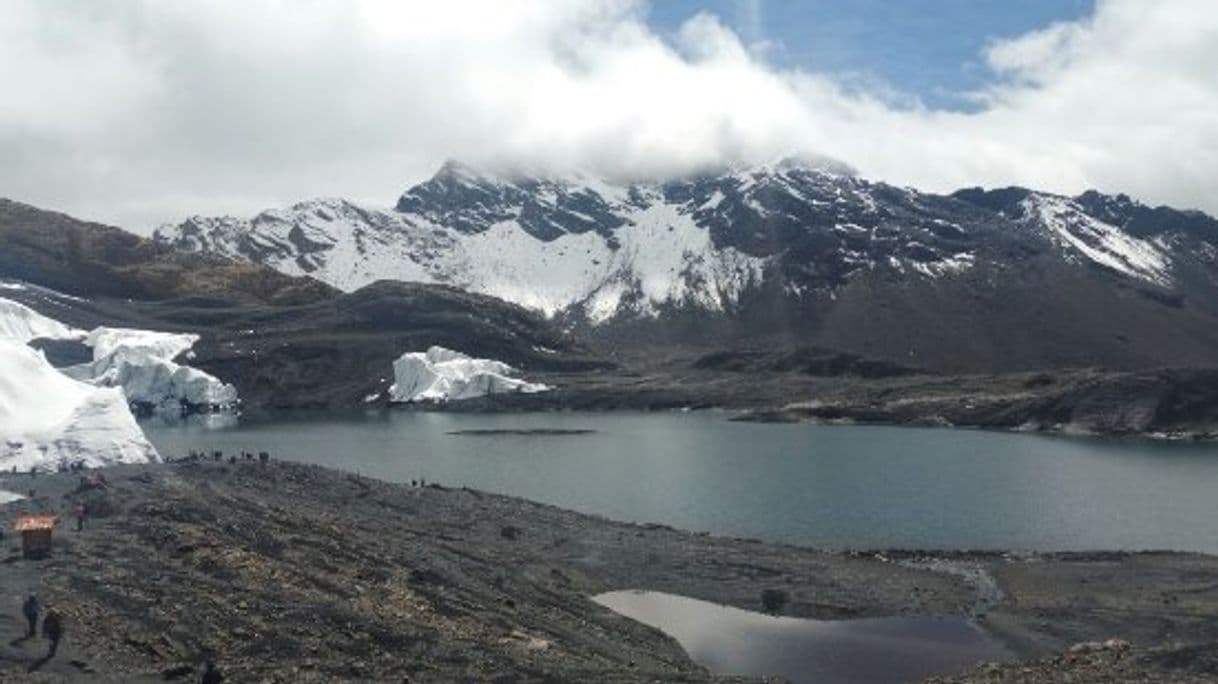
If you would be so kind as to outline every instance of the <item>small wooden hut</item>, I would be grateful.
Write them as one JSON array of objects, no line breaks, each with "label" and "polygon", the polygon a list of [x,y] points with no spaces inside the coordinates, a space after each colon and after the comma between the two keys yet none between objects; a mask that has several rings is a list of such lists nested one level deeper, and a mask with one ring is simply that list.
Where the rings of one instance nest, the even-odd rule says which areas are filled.
[{"label": "small wooden hut", "polygon": [[23,558],[32,559],[44,558],[50,553],[52,546],[52,533],[57,521],[56,515],[23,515],[16,518],[15,529],[22,537]]}]

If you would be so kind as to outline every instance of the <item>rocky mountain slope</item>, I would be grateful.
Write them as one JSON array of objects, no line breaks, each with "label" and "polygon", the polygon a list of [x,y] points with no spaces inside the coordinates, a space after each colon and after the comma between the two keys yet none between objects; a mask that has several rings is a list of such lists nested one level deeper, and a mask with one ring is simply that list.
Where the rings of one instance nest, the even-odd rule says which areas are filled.
[{"label": "rocky mountain slope", "polygon": [[[189,364],[234,386],[247,412],[272,409],[353,407],[386,399],[394,377],[393,362],[407,352],[422,352],[438,344],[479,358],[499,360],[525,373],[585,370],[610,366],[536,314],[496,299],[439,285],[379,281],[348,294],[309,278],[288,276],[261,265],[234,261],[222,256],[181,253],[111,227],[81,222],[66,216],[6,201],[0,203],[0,284],[2,295],[62,324],[79,328],[106,326],[198,335]],[[54,341],[30,340],[66,365],[85,361],[91,356]]]},{"label": "rocky mountain slope", "polygon": [[69,216],[0,198],[0,276],[41,285],[70,295],[86,297],[110,297],[158,300],[186,296],[202,297],[215,296],[242,303],[283,304],[316,301],[336,295],[334,289],[316,280],[287,277],[273,270],[212,255],[185,254],[111,226],[77,220]]},{"label": "rocky mountain slope", "polygon": [[1125,369],[1218,363],[1218,221],[1199,213],[1147,207],[1125,197],[1089,193],[1073,198],[1015,188],[995,191],[965,190],[946,197],[864,180],[837,169],[785,163],[718,175],[659,183],[616,185],[585,177],[539,178],[495,176],[450,161],[434,177],[404,193],[393,209],[373,209],[342,200],[315,200],[247,219],[195,217],[157,231],[156,240],[166,246],[265,264],[289,274],[307,274],[347,291],[382,278],[445,284],[514,302],[617,345],[650,342],[682,343],[767,338],[783,343],[811,344],[944,372],[986,372],[1094,365]]}]

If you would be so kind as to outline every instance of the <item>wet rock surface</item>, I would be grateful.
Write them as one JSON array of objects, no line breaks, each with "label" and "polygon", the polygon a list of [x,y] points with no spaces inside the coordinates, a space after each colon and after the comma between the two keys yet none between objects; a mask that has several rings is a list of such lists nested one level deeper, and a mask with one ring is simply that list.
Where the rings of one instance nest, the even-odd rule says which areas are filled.
[{"label": "wet rock surface", "polygon": [[[241,459],[237,463],[191,462],[106,469],[107,487],[79,491],[79,474],[7,476],[0,487],[36,490],[37,499],[0,507],[5,559],[0,565],[0,681],[114,681],[195,680],[210,656],[233,681],[711,681],[670,638],[594,604],[588,597],[605,591],[635,588],[669,592],[760,611],[770,596],[784,595],[784,615],[833,619],[888,615],[947,614],[976,616],[987,629],[1024,656],[1045,656],[1084,641],[1123,638],[1141,648],[1218,642],[1218,559],[1198,555],[1097,553],[1035,556],[960,553],[828,552],[685,532],[662,526],[618,523],[529,502],[475,491],[389,484],[319,467]],[[42,641],[12,645],[22,627],[18,606],[28,590],[65,616],[65,643],[59,655],[32,674],[28,670],[46,648]],[[64,514],[50,559],[23,561],[11,531],[13,516],[34,506]],[[94,512],[79,533],[65,513],[80,499]],[[1204,659],[1180,651],[1185,667],[1204,667]],[[1139,666],[1156,672],[1166,667],[1156,660]]]}]

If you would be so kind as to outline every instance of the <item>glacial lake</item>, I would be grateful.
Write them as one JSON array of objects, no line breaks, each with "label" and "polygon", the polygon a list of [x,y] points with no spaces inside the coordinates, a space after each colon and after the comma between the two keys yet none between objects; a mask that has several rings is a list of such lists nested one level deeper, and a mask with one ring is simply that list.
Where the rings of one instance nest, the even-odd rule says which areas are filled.
[{"label": "glacial lake", "polygon": [[145,426],[149,437],[165,455],[183,455],[187,450],[268,451],[273,457],[332,466],[395,482],[415,479],[518,496],[619,520],[660,523],[690,530],[831,548],[1076,550],[1165,549],[1218,553],[1218,445],[1068,437],[949,429],[738,423],[722,412],[474,414],[380,411],[358,414],[244,423],[230,428]]}]

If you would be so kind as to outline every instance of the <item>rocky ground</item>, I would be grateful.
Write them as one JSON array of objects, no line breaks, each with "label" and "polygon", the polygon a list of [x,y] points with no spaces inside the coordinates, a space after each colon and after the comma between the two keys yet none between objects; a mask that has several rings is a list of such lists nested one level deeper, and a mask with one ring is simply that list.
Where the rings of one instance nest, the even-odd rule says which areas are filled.
[{"label": "rocky ground", "polygon": [[1083,642],[1059,655],[1030,662],[1004,665],[990,663],[982,665],[972,672],[955,677],[932,678],[928,684],[1076,684],[1088,682],[1131,684],[1200,683],[1218,681],[1218,651],[1213,644],[1194,646],[1170,646],[1138,649],[1123,640],[1109,640],[1102,642]]},{"label": "rocky ground", "polygon": [[722,408],[744,411],[740,419],[767,422],[817,421],[960,427],[1203,440],[1218,438],[1218,370],[1184,369],[1132,372],[1080,369],[977,375],[939,375],[893,364],[825,350],[767,352],[743,351],[702,353],[686,350],[620,355],[615,368],[569,373],[533,373],[529,377],[558,388],[553,392],[524,396],[498,396],[445,407],[449,410],[580,410]]},{"label": "rocky ground", "polygon": [[[463,490],[388,484],[314,466],[241,460],[237,464],[192,462],[107,469],[105,488],[82,488],[78,475],[9,476],[0,486],[19,491],[35,488],[36,498],[0,508],[5,534],[0,575],[0,681],[195,681],[201,661],[213,657],[232,681],[711,681],[714,677],[690,661],[675,641],[589,601],[602,591],[631,588],[660,590],[760,610],[763,590],[785,593],[786,615],[823,618],[916,614],[971,614],[1016,652],[1027,657],[1048,657],[1079,642],[1120,638],[1136,645],[1113,672],[1145,674],[1147,681],[1203,681],[1214,676],[1212,646],[1218,639],[1218,558],[1180,554],[1077,554],[1019,557],[999,554],[833,553],[612,522],[522,500]],[[34,506],[62,512],[75,500],[85,500],[96,513],[81,533],[61,524],[53,556],[43,561],[23,560],[10,530],[13,516]],[[59,655],[30,672],[46,648],[42,639],[21,642],[20,601],[31,590],[66,617],[66,641]],[[962,681],[1022,681],[1019,669],[991,668]]]}]

